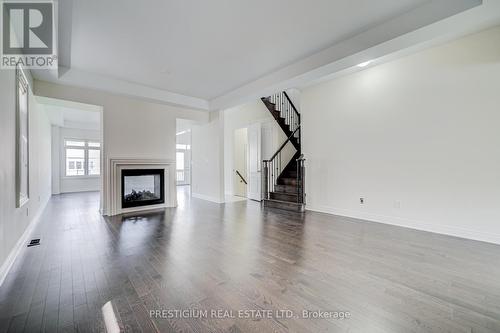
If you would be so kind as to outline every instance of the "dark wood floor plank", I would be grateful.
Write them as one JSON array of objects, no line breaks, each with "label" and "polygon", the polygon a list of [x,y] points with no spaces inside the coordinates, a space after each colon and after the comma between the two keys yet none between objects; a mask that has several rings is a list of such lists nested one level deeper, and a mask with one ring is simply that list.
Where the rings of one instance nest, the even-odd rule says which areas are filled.
[{"label": "dark wood floor plank", "polygon": [[92,329],[91,328],[95,323],[90,321],[90,316],[88,312],[88,308],[86,303],[75,306],[74,311],[74,322],[75,330],[78,332],[88,332]]},{"label": "dark wood floor plank", "polygon": [[[98,215],[98,193],[85,193],[54,196],[47,207],[34,234],[43,240],[40,246],[24,249],[0,289],[0,332],[102,332],[106,330],[102,309],[107,302],[111,303],[122,331],[137,332],[466,332],[500,332],[500,246],[324,214],[307,212],[303,215],[262,209],[258,203],[245,201],[219,205],[192,198],[180,187],[179,208],[108,218]],[[351,319],[262,318],[219,317],[197,318],[177,316],[166,318],[154,315],[157,310],[237,310],[272,311],[287,309],[298,315],[304,310],[350,311]]]},{"label": "dark wood floor plank", "polygon": [[26,324],[27,313],[21,313],[23,314],[19,314],[12,317],[7,332],[12,333],[19,332],[23,332]]},{"label": "dark wood floor plank", "polygon": [[40,302],[38,303],[32,304],[30,311],[27,317],[26,326],[24,330],[24,331],[29,332],[39,332],[42,328],[43,316],[45,308],[45,302]]},{"label": "dark wood floor plank", "polygon": [[142,330],[137,322],[133,312],[126,299],[125,295],[121,295],[113,300],[112,305],[113,303],[113,307],[117,312],[121,320],[121,324],[120,326],[123,332],[142,332]]}]

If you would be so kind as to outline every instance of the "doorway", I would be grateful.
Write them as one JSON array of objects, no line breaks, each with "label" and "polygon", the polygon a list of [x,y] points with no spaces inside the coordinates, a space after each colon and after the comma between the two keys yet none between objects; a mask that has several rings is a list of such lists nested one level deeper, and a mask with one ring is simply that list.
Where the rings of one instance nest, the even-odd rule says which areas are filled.
[{"label": "doorway", "polygon": [[178,191],[178,201],[184,201],[185,197],[190,196],[191,182],[191,129],[194,123],[190,120],[178,119],[176,121],[176,183]]},{"label": "doorway", "polygon": [[41,105],[51,124],[51,169],[52,195],[81,192],[96,192],[101,191],[102,187],[103,136],[102,113],[102,107],[95,105],[86,104],[44,97],[38,97],[37,102]]},{"label": "doorway", "polygon": [[234,160],[233,163],[234,167],[233,174],[233,192],[235,196],[243,197],[247,197],[248,174],[247,170],[248,166],[248,143],[247,128],[241,128],[234,131],[234,151],[233,156]]},{"label": "doorway", "polygon": [[257,201],[262,201],[262,158],[269,158],[274,152],[277,138],[274,137],[276,133],[273,122],[257,122],[248,124],[246,127],[229,128],[225,137],[225,156],[224,169],[226,188],[226,194],[225,198],[226,202],[240,201],[246,199]]}]

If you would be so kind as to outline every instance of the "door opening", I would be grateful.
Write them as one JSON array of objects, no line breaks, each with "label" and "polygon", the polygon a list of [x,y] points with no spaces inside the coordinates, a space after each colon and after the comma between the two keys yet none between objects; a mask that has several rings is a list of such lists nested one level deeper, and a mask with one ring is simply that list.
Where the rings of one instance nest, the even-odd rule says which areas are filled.
[{"label": "door opening", "polygon": [[234,131],[234,147],[233,176],[233,191],[234,195],[242,197],[247,197],[247,183],[248,185],[247,167],[248,163],[247,159],[248,153],[248,147],[247,128],[242,128]]},{"label": "door opening", "polygon": [[193,125],[193,121],[182,119],[176,119],[176,169],[175,173],[177,189],[177,201],[179,205],[182,205],[191,194],[191,150],[192,146],[191,139],[191,128]]}]

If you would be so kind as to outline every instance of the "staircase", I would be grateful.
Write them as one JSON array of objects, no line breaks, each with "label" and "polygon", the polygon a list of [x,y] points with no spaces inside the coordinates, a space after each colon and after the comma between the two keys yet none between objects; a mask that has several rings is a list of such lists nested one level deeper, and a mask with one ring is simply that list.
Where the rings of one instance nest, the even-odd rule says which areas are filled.
[{"label": "staircase", "polygon": [[[262,98],[263,102],[287,137],[280,147],[273,155],[270,159],[263,161],[263,166],[264,176],[263,180],[264,206],[298,212],[303,212],[305,208],[304,180],[305,172],[304,166],[305,160],[301,152],[301,127],[300,114],[285,91],[271,96]],[[295,153],[289,154],[294,149]]]}]

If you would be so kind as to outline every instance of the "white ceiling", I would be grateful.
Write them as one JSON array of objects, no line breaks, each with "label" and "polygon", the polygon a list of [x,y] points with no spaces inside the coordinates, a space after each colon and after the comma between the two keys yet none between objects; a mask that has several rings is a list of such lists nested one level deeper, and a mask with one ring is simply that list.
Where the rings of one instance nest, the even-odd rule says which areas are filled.
[{"label": "white ceiling", "polygon": [[87,0],[75,1],[72,10],[71,67],[186,95],[211,100],[261,76],[319,51],[329,46],[427,2],[429,0],[351,0],[347,1],[317,0],[312,1],[296,0],[212,0],[208,1],[176,0],[122,0],[118,1]]},{"label": "white ceiling", "polygon": [[60,68],[58,72],[36,71],[35,78],[101,90],[200,109],[220,109],[282,89],[296,87],[354,66],[358,63],[395,54],[404,49],[414,50],[463,35],[500,22],[500,0],[224,0],[196,1],[190,0],[59,0],[59,50]]}]

